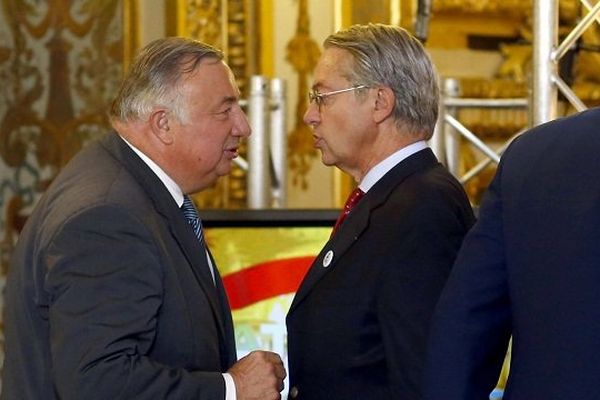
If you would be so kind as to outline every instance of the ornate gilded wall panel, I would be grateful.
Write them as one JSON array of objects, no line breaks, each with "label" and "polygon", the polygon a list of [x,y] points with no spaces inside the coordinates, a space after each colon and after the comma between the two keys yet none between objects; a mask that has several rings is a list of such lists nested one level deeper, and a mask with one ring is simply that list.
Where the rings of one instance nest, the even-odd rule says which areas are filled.
[{"label": "ornate gilded wall panel", "polygon": [[498,14],[520,14],[524,12],[530,12],[532,8],[531,2],[526,0],[433,0],[432,5],[432,9],[434,13],[441,12],[453,12],[475,14],[479,14],[488,13],[497,15]]},{"label": "ornate gilded wall panel", "polygon": [[131,21],[136,15],[135,2],[122,0],[53,0],[42,2],[31,0],[1,0],[0,5],[0,120],[0,220],[2,235],[0,239],[0,285],[3,286],[9,260],[15,241],[32,207],[62,166],[89,140],[110,130],[106,114],[107,106],[115,94],[123,71],[123,64],[136,44],[137,37]]},{"label": "ornate gilded wall panel", "polygon": [[298,17],[295,34],[287,44],[286,49],[286,61],[290,63],[298,76],[298,86],[296,104],[296,110],[293,123],[294,127],[289,134],[288,145],[288,154],[290,173],[293,185],[297,185],[304,189],[309,185],[306,176],[317,156],[317,152],[313,145],[313,140],[311,130],[303,121],[303,116],[307,109],[308,103],[307,94],[309,90],[309,77],[316,65],[321,52],[319,46],[310,34],[310,23],[308,5],[307,0],[298,0]]}]

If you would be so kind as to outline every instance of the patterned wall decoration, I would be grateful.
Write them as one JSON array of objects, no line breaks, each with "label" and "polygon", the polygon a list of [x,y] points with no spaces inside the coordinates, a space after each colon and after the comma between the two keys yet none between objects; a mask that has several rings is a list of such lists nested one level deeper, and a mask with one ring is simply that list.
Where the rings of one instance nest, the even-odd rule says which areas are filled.
[{"label": "patterned wall decoration", "polygon": [[288,139],[288,153],[290,173],[292,177],[292,183],[306,189],[308,185],[306,176],[310,169],[313,161],[318,155],[313,143],[311,128],[303,122],[303,116],[308,107],[308,101],[307,94],[309,90],[308,83],[309,76],[315,68],[321,53],[319,45],[310,35],[310,23],[308,5],[306,0],[299,0],[298,5],[298,18],[295,36],[287,44],[286,59],[292,66],[298,75],[298,94],[294,125]]},{"label": "patterned wall decoration", "polygon": [[532,9],[532,5],[530,1],[516,0],[433,0],[432,7],[434,12],[454,12],[485,13],[500,14],[498,13],[519,14],[523,12],[530,12]]},{"label": "patterned wall decoration", "polygon": [[[256,57],[254,29],[256,25],[254,19],[256,2],[245,0],[166,0],[166,14],[165,19],[167,23],[166,31],[168,35],[186,36],[206,42],[223,50],[226,56],[227,63],[231,67],[243,97],[248,95],[249,76],[256,73]],[[193,196],[196,204],[202,208],[217,208],[236,209],[245,208],[247,203],[246,174],[242,169],[234,165],[230,174],[220,179],[210,188]],[[241,157],[245,157],[246,150],[243,144],[240,150]]]},{"label": "patterned wall decoration", "polygon": [[63,165],[89,140],[108,131],[109,126],[106,114],[107,105],[115,94],[123,71],[123,62],[136,44],[136,36],[130,23],[135,16],[135,2],[124,0],[0,0],[0,126],[0,287],[3,288],[9,259],[17,237],[31,209]]}]

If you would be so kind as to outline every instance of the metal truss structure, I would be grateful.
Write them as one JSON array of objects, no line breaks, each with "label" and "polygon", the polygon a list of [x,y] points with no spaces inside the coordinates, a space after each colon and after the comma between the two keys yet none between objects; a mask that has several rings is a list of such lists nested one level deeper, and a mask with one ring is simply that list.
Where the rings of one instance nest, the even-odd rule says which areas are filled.
[{"label": "metal truss structure", "polygon": [[[552,0],[533,0],[533,53],[531,89],[531,97],[527,99],[471,99],[459,98],[455,80],[444,80],[442,105],[436,133],[431,145],[438,157],[461,182],[465,183],[483,170],[490,163],[498,163],[503,152],[514,138],[524,131],[517,132],[495,150],[481,140],[461,123],[455,116],[458,109],[471,107],[478,108],[529,108],[530,126],[535,126],[559,117],[557,110],[558,95],[559,91],[577,112],[587,108],[565,81],[559,75],[558,63],[575,44],[580,37],[594,22],[600,22],[600,1],[593,6],[589,0],[579,0],[587,12],[561,43],[558,43],[559,2]],[[459,176],[459,144],[461,136],[485,155],[485,159],[463,175]]]},{"label": "metal truss structure", "polygon": [[250,89],[249,98],[241,100],[241,104],[246,110],[253,133],[248,141],[247,161],[240,157],[233,160],[247,173],[247,205],[248,209],[281,208],[286,206],[287,154],[286,108],[286,89],[285,82],[278,78],[270,80],[263,76],[252,76],[250,80]]}]

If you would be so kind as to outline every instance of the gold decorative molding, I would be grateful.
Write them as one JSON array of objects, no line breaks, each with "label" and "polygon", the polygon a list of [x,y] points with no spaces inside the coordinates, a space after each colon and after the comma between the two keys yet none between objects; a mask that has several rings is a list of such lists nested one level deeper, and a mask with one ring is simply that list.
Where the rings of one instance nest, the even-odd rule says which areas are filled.
[{"label": "gold decorative molding", "polygon": [[[0,80],[5,83],[0,90],[0,156],[7,167],[30,172],[37,182],[31,189],[32,193],[41,193],[59,170],[88,140],[109,130],[110,126],[106,117],[106,110],[117,89],[122,75],[124,58],[136,45],[137,36],[128,18],[136,16],[136,1],[110,1],[90,3],[85,1],[51,1],[43,8],[32,8],[27,1],[20,0],[4,4],[1,17],[7,30],[1,31],[0,66]],[[17,187],[15,196],[24,190],[22,182],[15,182],[11,187]],[[33,194],[22,205],[30,205],[33,201]],[[13,220],[12,216],[6,216],[7,220]]]},{"label": "gold decorative molding", "polygon": [[124,26],[122,18],[132,4],[128,1],[126,7],[118,1],[98,3],[84,7],[84,1],[67,2],[63,1],[50,2],[41,18],[37,9],[28,8],[25,2],[17,1],[11,6],[5,6],[5,15],[11,31],[13,47],[2,49],[2,75],[10,84],[3,89],[7,108],[0,122],[0,155],[8,165],[14,167],[22,165],[29,148],[35,146],[37,161],[41,167],[50,167],[55,174],[89,138],[107,130],[109,125],[104,112],[117,88],[121,76],[125,49],[130,47],[121,36],[115,35],[111,28]]},{"label": "gold decorative molding", "polygon": [[530,13],[533,7],[531,1],[523,0],[433,0],[432,5],[432,11],[435,13],[453,13],[476,14],[492,14],[496,15],[501,14],[515,14]]},{"label": "gold decorative molding", "polygon": [[191,37],[227,51],[227,2],[219,0],[167,0],[166,7],[167,35],[173,35]]},{"label": "gold decorative molding", "polygon": [[308,77],[314,69],[318,61],[321,52],[318,45],[310,36],[310,23],[307,4],[307,0],[298,0],[298,22],[295,36],[288,42],[286,50],[286,60],[291,64],[298,75],[298,96],[296,104],[295,125],[288,138],[288,152],[289,164],[293,185],[299,185],[303,190],[309,186],[306,176],[310,169],[313,161],[317,157],[317,152],[314,148],[311,129],[302,121],[308,105]]},{"label": "gold decorative molding", "polygon": [[576,53],[573,69],[573,83],[572,87],[575,93],[589,106],[600,106],[600,77],[598,73],[600,70],[600,27],[596,24],[583,33],[580,43],[580,50]]}]

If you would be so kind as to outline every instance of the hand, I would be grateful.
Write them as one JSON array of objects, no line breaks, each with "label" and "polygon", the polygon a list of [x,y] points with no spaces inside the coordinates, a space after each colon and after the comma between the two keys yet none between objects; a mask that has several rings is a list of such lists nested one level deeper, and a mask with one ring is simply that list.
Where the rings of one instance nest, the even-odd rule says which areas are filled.
[{"label": "hand", "polygon": [[234,381],[238,400],[277,400],[281,399],[280,392],[284,389],[283,381],[287,375],[280,356],[276,353],[264,351],[253,351],[233,365],[227,372],[231,375]]}]

